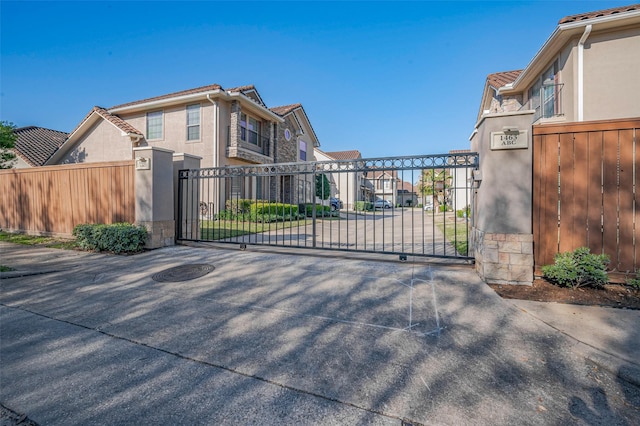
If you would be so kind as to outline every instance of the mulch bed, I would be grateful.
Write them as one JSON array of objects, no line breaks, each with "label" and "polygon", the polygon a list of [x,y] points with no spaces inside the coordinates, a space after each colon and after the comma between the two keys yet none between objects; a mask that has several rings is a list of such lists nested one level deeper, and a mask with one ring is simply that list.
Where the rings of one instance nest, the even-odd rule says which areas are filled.
[{"label": "mulch bed", "polygon": [[518,285],[508,285],[488,284],[500,296],[507,299],[514,299],[549,302],[622,308],[635,309],[640,309],[640,290],[628,286],[616,284],[608,284],[602,289],[598,289],[585,287],[573,289],[557,286],[543,279],[536,279],[532,286]]}]

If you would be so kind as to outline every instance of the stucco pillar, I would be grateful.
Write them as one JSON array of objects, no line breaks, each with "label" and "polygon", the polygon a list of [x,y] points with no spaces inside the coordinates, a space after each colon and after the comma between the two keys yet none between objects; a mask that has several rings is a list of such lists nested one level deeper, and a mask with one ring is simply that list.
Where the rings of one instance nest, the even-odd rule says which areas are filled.
[{"label": "stucco pillar", "polygon": [[471,150],[479,153],[479,170],[474,175],[476,188],[473,195],[473,206],[471,248],[475,258],[477,271],[481,278],[489,283],[504,284],[522,284],[531,285],[533,281],[532,179],[533,156],[531,139],[533,110],[513,113],[489,114],[478,123],[477,131],[472,138]]},{"label": "stucco pillar", "polygon": [[[194,179],[179,179],[180,170],[195,170],[200,168],[202,157],[184,153],[175,153],[173,159],[174,211],[175,217],[178,222],[176,239],[198,239],[200,235],[199,217],[201,216],[201,210],[199,205],[201,196],[200,194],[199,181]],[[207,205],[208,212],[203,215],[212,217],[218,211],[219,207]],[[210,186],[212,192],[217,190],[220,179],[215,179],[214,184]],[[209,194],[209,200],[217,200],[217,194]]]},{"label": "stucco pillar", "polygon": [[135,187],[136,201],[135,205],[136,223],[147,228],[149,234],[145,248],[156,248],[175,245],[175,238],[173,165],[172,161],[173,151],[155,147],[134,148],[135,170]]}]

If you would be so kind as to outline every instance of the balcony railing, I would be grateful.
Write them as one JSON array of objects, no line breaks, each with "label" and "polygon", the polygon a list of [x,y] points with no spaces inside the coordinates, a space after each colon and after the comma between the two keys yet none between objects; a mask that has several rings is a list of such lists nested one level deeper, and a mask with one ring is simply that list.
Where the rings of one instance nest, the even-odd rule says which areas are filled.
[{"label": "balcony railing", "polygon": [[[268,137],[263,136],[252,130],[242,126],[238,126],[237,140],[238,146],[268,156],[270,155],[270,141]],[[228,130],[227,146],[232,146],[232,142],[233,138],[230,126],[229,125]]]},{"label": "balcony railing", "polygon": [[547,84],[542,86],[537,94],[533,94],[527,103],[520,108],[522,110],[535,110],[534,118],[534,122],[542,118],[549,118],[564,115],[562,105],[562,89],[564,84]]}]

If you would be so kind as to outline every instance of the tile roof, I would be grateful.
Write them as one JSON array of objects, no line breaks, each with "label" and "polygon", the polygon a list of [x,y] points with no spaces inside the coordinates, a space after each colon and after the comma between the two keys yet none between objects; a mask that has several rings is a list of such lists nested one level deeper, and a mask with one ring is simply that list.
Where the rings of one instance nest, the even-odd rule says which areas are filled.
[{"label": "tile roof", "polygon": [[490,86],[497,89],[515,81],[522,72],[524,70],[515,70],[511,71],[501,72],[491,74],[487,76],[487,80]]},{"label": "tile roof", "polygon": [[350,160],[362,158],[361,155],[360,151],[356,150],[348,150],[348,151],[326,152],[324,153],[327,155],[332,158],[336,160]]},{"label": "tile roof", "polygon": [[100,115],[104,119],[110,122],[120,129],[126,133],[134,134],[143,136],[142,132],[136,129],[128,123],[116,115],[110,113],[104,108],[98,106],[94,106],[91,111],[87,114],[71,133],[72,136],[94,113]]},{"label": "tile roof", "polygon": [[[131,106],[139,104],[143,104],[149,102],[176,97],[205,92],[216,90],[222,90],[221,86],[217,84],[213,84],[192,89],[185,90],[168,94],[145,99],[127,103],[114,106],[108,109],[113,109]],[[239,90],[242,88],[237,88],[235,89]],[[247,85],[242,87],[248,87]]]},{"label": "tile roof", "polygon": [[407,192],[414,192],[414,185],[409,182],[403,181],[401,181],[401,189]]},{"label": "tile roof", "polygon": [[97,106],[92,110],[98,114],[106,120],[110,122],[123,131],[128,134],[135,134],[143,136],[142,132],[138,130],[128,123],[116,115],[111,114],[105,109]]},{"label": "tile roof", "polygon": [[245,86],[233,87],[235,88],[226,89],[227,92],[241,92],[253,90],[257,90],[256,89],[254,85],[243,85]]},{"label": "tile roof", "polygon": [[272,112],[282,117],[294,110],[302,106],[299,102],[296,104],[288,105],[269,108]]},{"label": "tile roof", "polygon": [[33,126],[29,126],[13,130],[17,137],[15,144],[15,152],[30,165],[35,167],[44,165],[47,160],[56,152],[66,139],[68,134],[64,132]]},{"label": "tile roof", "polygon": [[607,16],[630,11],[640,10],[640,4],[635,4],[633,5],[620,7],[585,13],[567,16],[561,19],[557,24],[563,24],[591,19],[599,17]]}]

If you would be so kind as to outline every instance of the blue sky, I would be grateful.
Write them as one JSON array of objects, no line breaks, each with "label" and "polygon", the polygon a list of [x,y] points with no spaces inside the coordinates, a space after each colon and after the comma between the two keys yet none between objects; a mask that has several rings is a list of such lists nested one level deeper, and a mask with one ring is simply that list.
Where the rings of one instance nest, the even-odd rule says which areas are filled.
[{"label": "blue sky", "polygon": [[627,5],[635,1],[482,1],[344,2],[175,2],[137,1],[14,2],[1,0],[0,119],[21,126],[33,125],[70,132],[95,105],[105,107],[215,83],[225,88],[254,84],[268,107],[302,102],[324,151],[359,149],[365,157],[432,154],[468,148],[487,74],[524,68],[551,34],[563,16]]}]

